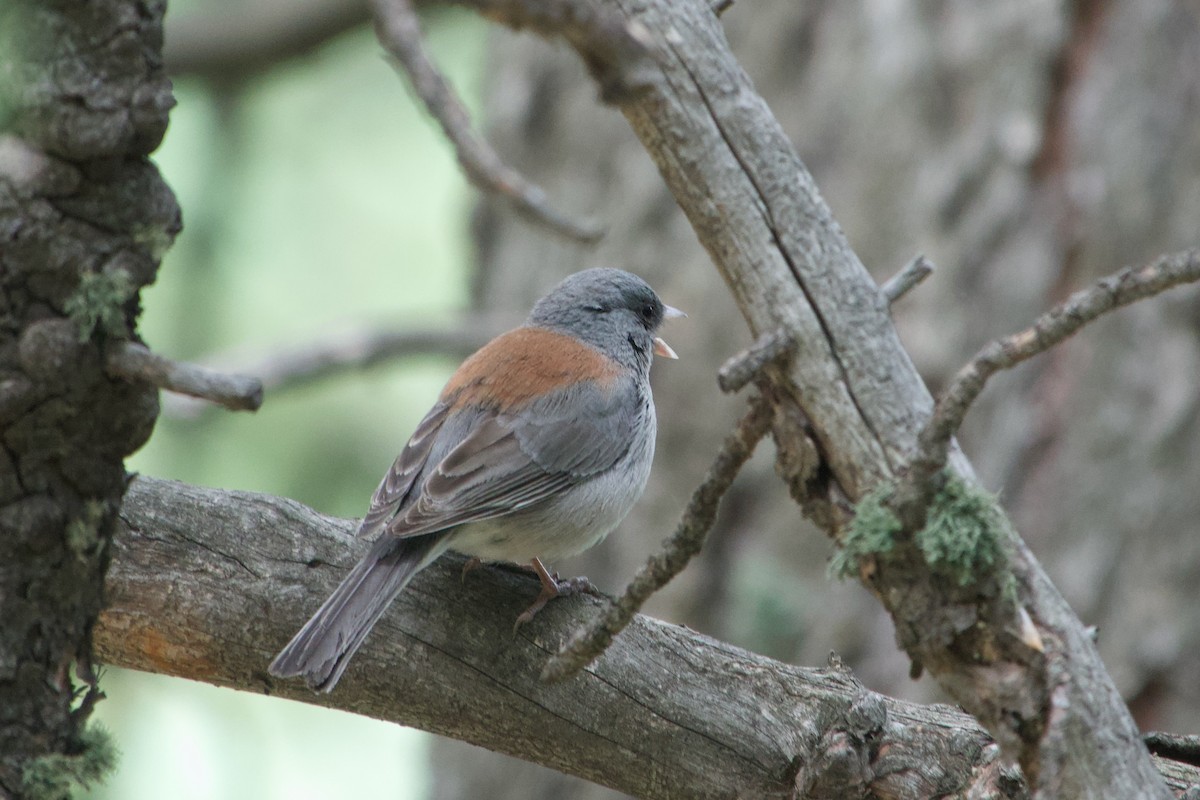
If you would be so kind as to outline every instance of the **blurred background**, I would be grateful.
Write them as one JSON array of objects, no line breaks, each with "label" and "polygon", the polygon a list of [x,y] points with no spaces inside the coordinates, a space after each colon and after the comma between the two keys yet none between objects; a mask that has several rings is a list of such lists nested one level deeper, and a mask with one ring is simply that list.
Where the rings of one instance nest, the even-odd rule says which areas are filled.
[{"label": "blurred background", "polygon": [[[144,300],[143,336],[153,348],[179,358],[247,364],[349,332],[461,324],[472,309],[518,320],[542,292],[568,272],[599,264],[632,268],[691,316],[665,332],[682,359],[655,367],[661,450],[647,495],[619,531],[593,552],[558,567],[616,592],[667,534],[742,403],[718,394],[714,370],[749,338],[719,278],[622,117],[596,103],[596,90],[566,47],[492,29],[470,14],[437,11],[423,16],[433,53],[504,157],[546,188],[560,209],[605,221],[610,232],[595,249],[557,239],[466,187],[448,147],[381,54],[354,0],[175,0],[168,15],[167,50],[179,102],[157,161],[180,198],[186,227]],[[1103,274],[1200,240],[1200,6],[1169,2],[964,4],[949,2],[798,4],[788,0],[742,0],[723,17],[735,51],[784,125],[861,257],[880,281],[922,251],[939,271],[893,310],[903,338],[934,392],[983,342],[1028,324],[1038,312]],[[1200,297],[1186,289],[1110,316],[1071,343],[995,381],[968,420],[963,447],[1086,624],[1098,626],[1101,652],[1142,727],[1200,734]],[[124,755],[119,771],[93,798],[303,798],[612,797],[605,790],[464,745],[336,712],[116,669],[107,671],[98,715],[115,731]],[[328,513],[359,516],[379,478],[460,357],[434,350],[271,393],[257,415],[203,412],[172,405],[130,469],[191,482],[287,495]],[[910,681],[887,618],[857,585],[832,583],[825,574],[829,542],[802,521],[774,475],[765,445],[731,492],[705,552],[649,611],[788,662],[820,666],[834,649],[868,686],[895,696],[938,701],[935,685]]]}]

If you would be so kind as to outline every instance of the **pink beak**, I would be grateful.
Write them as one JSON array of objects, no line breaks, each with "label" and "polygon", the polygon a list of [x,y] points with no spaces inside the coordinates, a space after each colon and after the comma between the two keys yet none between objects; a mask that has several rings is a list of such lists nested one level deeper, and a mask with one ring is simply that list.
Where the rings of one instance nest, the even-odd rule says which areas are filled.
[{"label": "pink beak", "polygon": [[[668,359],[677,360],[678,356],[672,348],[661,337],[655,337],[653,349],[654,354]],[[671,306],[664,306],[664,320],[686,317],[687,314]]]}]

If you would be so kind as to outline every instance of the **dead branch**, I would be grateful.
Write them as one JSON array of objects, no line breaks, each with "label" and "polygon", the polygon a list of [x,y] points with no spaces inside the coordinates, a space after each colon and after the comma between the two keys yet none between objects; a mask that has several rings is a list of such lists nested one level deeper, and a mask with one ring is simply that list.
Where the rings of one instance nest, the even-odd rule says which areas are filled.
[{"label": "dead branch", "polygon": [[931,261],[922,254],[918,254],[911,260],[897,273],[886,281],[880,288],[889,305],[893,304],[932,274],[935,268]]},{"label": "dead branch", "polygon": [[718,384],[722,391],[728,394],[736,393],[753,380],[760,376],[765,366],[791,354],[795,350],[796,342],[791,333],[783,329],[762,335],[747,349],[730,358],[718,369]]},{"label": "dead branch", "polygon": [[595,243],[603,234],[603,228],[593,222],[575,220],[555,209],[544,190],[507,165],[487,142],[473,133],[467,109],[450,84],[428,55],[416,11],[409,0],[372,0],[379,40],[409,78],[415,93],[440,126],[455,150],[458,161],[471,183],[483,191],[506,199],[523,216],[560,234],[585,243]]},{"label": "dead branch", "polygon": [[153,352],[144,346],[130,341],[121,341],[112,345],[107,354],[106,369],[112,375],[130,380],[144,381],[163,389],[216,403],[232,410],[257,410],[263,402],[263,384],[259,379],[240,374],[228,374],[198,365],[173,360]]},{"label": "dead branch", "polygon": [[248,76],[286,60],[311,52],[329,40],[368,21],[370,17],[366,0],[287,0],[289,1],[246,5],[233,14],[218,6],[199,4],[191,9],[168,17],[164,51],[168,71],[172,76],[196,75],[211,79],[230,80]]},{"label": "dead branch", "polygon": [[[1038,318],[1030,328],[988,343],[958,372],[939,398],[929,421],[919,434],[917,452],[912,461],[903,502],[910,512],[927,504],[940,474],[946,465],[952,439],[970,408],[991,377],[999,371],[1011,368],[1057,345],[1103,314],[1157,294],[1179,285],[1200,280],[1200,250],[1189,250],[1164,256],[1143,267],[1127,267],[1076,293]],[[900,511],[902,519],[910,515]]]}]

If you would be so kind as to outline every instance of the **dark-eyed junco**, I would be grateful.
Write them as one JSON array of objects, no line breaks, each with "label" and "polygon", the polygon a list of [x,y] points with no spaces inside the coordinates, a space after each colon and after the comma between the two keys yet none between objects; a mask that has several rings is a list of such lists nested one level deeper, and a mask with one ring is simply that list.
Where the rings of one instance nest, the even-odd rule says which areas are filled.
[{"label": "dark-eyed junco", "polygon": [[494,339],[459,366],[382,481],[359,528],[359,536],[379,534],[375,544],[268,667],[276,677],[303,676],[313,689],[330,692],[377,620],[415,574],[449,548],[483,560],[531,563],[543,586],[540,597],[517,621],[528,621],[549,599],[579,589],[587,580],[558,581],[541,563],[581,552],[599,542],[617,526],[643,491],[655,449],[656,417],[648,377],[653,354],[675,359],[675,353],[655,333],[664,319],[683,315],[665,304],[641,278],[617,269],[592,269],[569,276],[535,305],[525,325]]}]

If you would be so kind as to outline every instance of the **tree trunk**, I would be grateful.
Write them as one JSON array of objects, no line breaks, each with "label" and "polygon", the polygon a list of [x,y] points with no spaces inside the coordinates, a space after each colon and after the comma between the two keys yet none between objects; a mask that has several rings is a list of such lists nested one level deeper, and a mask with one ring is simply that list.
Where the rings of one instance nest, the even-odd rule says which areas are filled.
[{"label": "tree trunk", "polygon": [[0,428],[3,434],[0,464],[0,631],[0,795],[61,794],[73,779],[94,779],[106,760],[95,738],[84,735],[84,724],[97,695],[94,685],[77,704],[71,672],[93,685],[91,634],[100,607],[114,521],[127,483],[122,460],[149,437],[157,412],[157,391],[105,375],[105,343],[134,336],[139,288],[153,281],[159,257],[179,228],[179,212],[172,195],[146,156],[161,140],[173,98],[160,61],[163,3],[105,0],[89,3],[47,3],[15,0],[0,6],[0,125]]}]

